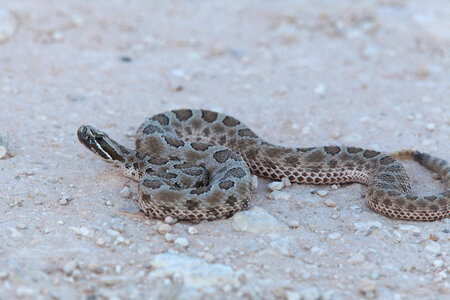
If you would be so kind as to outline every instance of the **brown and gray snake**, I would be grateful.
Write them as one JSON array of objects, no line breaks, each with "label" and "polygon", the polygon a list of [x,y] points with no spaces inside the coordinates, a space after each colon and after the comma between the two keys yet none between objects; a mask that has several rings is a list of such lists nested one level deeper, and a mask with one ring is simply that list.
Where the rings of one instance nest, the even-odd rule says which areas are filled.
[{"label": "brown and gray snake", "polygon": [[[78,128],[78,137],[81,143],[108,162],[122,169],[125,175],[139,181],[139,207],[149,216],[159,218],[170,216],[181,220],[214,219],[229,217],[236,212],[247,208],[255,187],[251,174],[279,181],[285,176],[293,183],[330,184],[357,182],[367,185],[368,206],[377,212],[393,218],[408,220],[431,221],[448,217],[450,212],[450,164],[444,160],[413,150],[399,151],[391,155],[358,147],[332,146],[301,148],[289,148],[271,144],[258,137],[251,129],[233,117],[207,110],[183,109],[158,114],[146,120],[137,130],[135,150],[120,145],[106,134],[86,124]],[[410,179],[403,166],[397,159],[412,159],[428,169],[438,173],[446,189],[440,194],[428,196],[415,196],[410,194]]]}]

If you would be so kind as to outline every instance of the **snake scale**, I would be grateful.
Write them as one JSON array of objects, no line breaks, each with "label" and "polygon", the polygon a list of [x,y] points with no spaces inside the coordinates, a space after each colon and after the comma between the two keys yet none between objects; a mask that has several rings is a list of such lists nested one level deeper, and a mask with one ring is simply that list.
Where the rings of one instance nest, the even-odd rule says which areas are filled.
[{"label": "snake scale", "polygon": [[[181,220],[216,219],[231,216],[237,211],[247,208],[254,189],[251,173],[273,180],[281,180],[284,176],[294,183],[329,184],[356,182],[367,185],[367,198],[370,208],[389,217],[408,220],[431,221],[448,217],[450,210],[450,164],[444,160],[413,150],[400,151],[390,155],[357,147],[329,146],[302,148],[289,148],[271,144],[260,138],[244,124],[235,118],[214,111],[191,109],[182,109],[162,113],[149,118],[137,129],[135,150],[122,146],[103,132],[85,124],[78,129],[78,138],[82,144],[105,160],[122,169],[125,175],[139,181],[139,207],[149,216],[159,218],[171,216]],[[427,196],[415,196],[410,194],[410,179],[403,166],[397,159],[413,159],[428,169],[439,174],[446,188],[441,194]]]}]

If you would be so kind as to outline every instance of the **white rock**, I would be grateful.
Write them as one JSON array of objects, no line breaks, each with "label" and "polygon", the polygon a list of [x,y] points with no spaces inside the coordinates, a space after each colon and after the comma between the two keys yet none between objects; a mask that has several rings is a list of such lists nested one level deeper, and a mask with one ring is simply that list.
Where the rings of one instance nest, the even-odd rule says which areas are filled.
[{"label": "white rock", "polygon": [[294,229],[299,227],[299,225],[300,225],[298,220],[289,220],[288,223],[289,228]]},{"label": "white rock", "polygon": [[284,185],[286,187],[288,187],[292,185],[292,184],[288,177],[283,177],[281,181]]},{"label": "white rock", "polygon": [[28,228],[26,224],[24,223],[18,223],[17,225],[16,223],[16,228],[20,230],[24,230]]},{"label": "white rock", "polygon": [[438,254],[441,250],[441,245],[437,242],[430,240],[429,240],[426,242],[425,249],[426,250],[434,254]]},{"label": "white rock", "polygon": [[258,186],[258,177],[256,175],[252,175],[252,183],[254,190],[256,190]]},{"label": "white rock", "polygon": [[325,94],[326,90],[326,86],[323,84],[321,83],[319,84],[315,87],[314,92],[315,93],[320,96],[323,96]]},{"label": "white rock", "polygon": [[66,205],[68,204],[70,199],[66,196],[64,194],[60,200],[59,199],[59,204],[62,205]]},{"label": "white rock", "polygon": [[363,232],[367,234],[368,234],[374,230],[374,229],[378,229],[382,227],[381,223],[378,221],[368,221],[366,222],[358,222],[354,223],[355,229],[356,227],[357,232]]},{"label": "white rock", "polygon": [[339,188],[339,186],[335,184],[333,184],[332,186],[331,184],[331,189],[334,190],[340,189]]},{"label": "white rock", "polygon": [[189,229],[187,230],[189,234],[194,235],[198,234],[198,231],[195,227],[191,226],[187,228]]},{"label": "white rock", "polygon": [[269,198],[276,200],[286,201],[291,199],[291,194],[287,192],[278,191],[274,191],[269,194]]},{"label": "white rock", "polygon": [[318,247],[312,247],[310,250],[311,252],[315,254],[320,255],[324,254],[324,250]]},{"label": "white rock", "polygon": [[402,231],[416,233],[420,233],[421,231],[421,230],[418,226],[405,224],[401,224],[403,225],[398,225],[397,228]]},{"label": "white rock", "polygon": [[177,223],[178,220],[174,218],[171,216],[166,216],[164,220],[165,223],[168,224],[173,224]]},{"label": "white rock", "polygon": [[162,223],[158,226],[157,231],[161,234],[165,234],[171,231],[172,229],[172,227],[168,224]]},{"label": "white rock", "polygon": [[359,289],[364,295],[371,293],[373,293],[376,289],[377,286],[375,281],[367,279],[363,279],[360,284]]},{"label": "white rock", "polygon": [[356,264],[363,263],[365,260],[365,258],[363,254],[362,253],[358,253],[354,255],[347,260],[348,263],[352,264]]},{"label": "white rock", "polygon": [[79,230],[79,235],[86,237],[92,237],[94,234],[93,230],[90,229],[86,227],[80,227]]},{"label": "white rock", "polygon": [[24,235],[15,228],[13,227],[7,227],[7,230],[10,231],[12,237],[15,239],[21,238]]},{"label": "white rock", "polygon": [[106,242],[104,238],[100,237],[98,239],[97,237],[96,244],[101,247],[102,247],[106,245]]},{"label": "white rock", "polygon": [[279,239],[272,241],[270,245],[276,252],[285,256],[293,256],[293,250],[290,242],[289,239],[285,238],[280,238],[282,239]]},{"label": "white rock", "polygon": [[18,22],[17,18],[14,15],[11,11],[3,9],[0,9],[0,44],[6,41],[12,37],[16,31],[17,30]]},{"label": "white rock", "polygon": [[328,207],[336,207],[336,203],[329,199],[328,198],[325,202],[325,205]]},{"label": "white rock", "polygon": [[77,266],[77,263],[74,261],[70,261],[66,263],[63,267],[63,271],[66,275],[70,276],[73,272]]},{"label": "white rock", "polygon": [[308,287],[310,288],[305,288],[300,291],[301,299],[304,300],[317,300],[321,299],[321,294],[319,289],[315,287]]},{"label": "white rock", "polygon": [[7,148],[4,146],[0,145],[0,159],[4,158],[5,157],[6,157],[7,152]]},{"label": "white rock", "polygon": [[177,235],[169,233],[166,233],[164,237],[167,242],[173,242],[177,239]]},{"label": "white rock", "polygon": [[342,237],[342,234],[338,232],[333,232],[335,233],[331,233],[328,235],[328,239],[333,240],[334,240],[338,239]]},{"label": "white rock", "polygon": [[124,186],[124,187],[120,192],[121,197],[124,198],[130,198],[132,197],[132,193],[130,188],[128,186]]},{"label": "white rock", "polygon": [[435,143],[435,141],[431,139],[424,139],[423,138],[422,143],[424,146],[429,146]]},{"label": "white rock", "polygon": [[[6,157],[8,144],[8,136],[5,134],[4,136],[1,132],[0,134],[0,159]],[[1,14],[1,9],[0,12]]]},{"label": "white rock", "polygon": [[443,266],[443,261],[441,260],[435,260],[434,259],[433,264],[436,268],[439,268]]},{"label": "white rock", "polygon": [[4,280],[8,278],[9,277],[9,273],[5,271],[0,271],[0,280]]},{"label": "white rock", "polygon": [[100,278],[100,283],[106,286],[114,286],[124,280],[120,277],[109,275],[108,276],[104,276]]},{"label": "white rock", "polygon": [[263,209],[259,207],[254,207],[252,210],[238,212],[232,216],[232,226],[235,231],[241,231],[259,234],[266,234],[280,232],[288,230],[288,226],[279,221],[274,217],[268,213]]},{"label": "white rock", "polygon": [[435,128],[435,124],[433,123],[429,123],[426,125],[426,129],[429,131],[433,131]]},{"label": "white rock", "polygon": [[275,182],[271,182],[268,184],[268,188],[273,191],[277,191],[281,190],[284,186],[284,183],[283,182],[273,181]]},{"label": "white rock", "polygon": [[329,192],[326,190],[319,190],[315,192],[317,193],[316,194],[322,197],[324,197],[328,196]]},{"label": "white rock", "polygon": [[188,247],[189,245],[189,241],[185,238],[181,237],[177,237],[179,238],[176,238],[174,242],[176,246],[177,245],[183,247]]},{"label": "white rock", "polygon": [[93,237],[94,235],[94,231],[86,227],[69,227],[70,230],[74,231],[77,235],[87,237]]},{"label": "white rock", "polygon": [[120,232],[116,230],[112,229],[107,229],[107,233],[109,236],[116,237],[120,235]]},{"label": "white rock", "polygon": [[301,295],[298,293],[294,291],[286,291],[285,296],[286,300],[299,300],[301,299]]},{"label": "white rock", "polygon": [[148,278],[152,280],[169,277],[174,278],[181,278],[185,286],[197,288],[212,286],[223,286],[229,284],[235,286],[238,282],[235,274],[231,267],[223,264],[209,264],[203,259],[180,254],[170,253],[164,253],[156,256],[150,263],[153,268],[153,271],[149,273]]}]

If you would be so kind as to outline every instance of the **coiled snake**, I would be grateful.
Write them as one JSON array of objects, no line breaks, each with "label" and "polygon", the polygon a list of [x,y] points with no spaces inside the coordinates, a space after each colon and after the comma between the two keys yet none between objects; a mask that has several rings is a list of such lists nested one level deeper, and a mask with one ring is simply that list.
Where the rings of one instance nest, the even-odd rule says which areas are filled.
[{"label": "coiled snake", "polygon": [[[448,162],[421,152],[409,150],[397,152],[391,155],[356,147],[332,146],[301,148],[289,148],[271,144],[258,137],[251,129],[233,117],[207,110],[183,109],[158,114],[146,120],[137,130],[135,150],[122,146],[104,133],[87,124],[78,128],[78,137],[81,143],[107,161],[122,169],[125,175],[139,181],[139,206],[149,216],[159,218],[170,216],[186,220],[204,219],[208,220],[232,216],[236,211],[246,209],[254,189],[251,173],[274,180],[281,180],[284,176],[294,183],[327,184],[357,182],[367,185],[367,198],[369,206],[375,211],[393,218],[410,220],[431,221],[448,217],[450,208],[450,167]],[[423,166],[439,174],[446,188],[441,194],[427,196],[414,196],[410,194],[410,179],[401,163],[394,158],[415,160]]]}]

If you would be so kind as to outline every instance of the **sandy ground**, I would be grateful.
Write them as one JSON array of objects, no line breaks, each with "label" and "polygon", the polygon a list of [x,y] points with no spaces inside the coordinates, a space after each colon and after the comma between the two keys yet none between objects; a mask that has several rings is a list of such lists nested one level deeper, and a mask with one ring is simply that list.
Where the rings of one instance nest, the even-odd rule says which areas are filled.
[{"label": "sandy ground", "polygon": [[[368,1],[152,1],[4,1],[0,3],[0,134],[8,143],[8,153],[0,162],[0,299],[197,299],[202,298],[225,299],[450,299],[450,219],[425,224],[392,220],[371,211],[363,200],[365,188],[357,183],[334,189],[322,186],[295,185],[285,188],[291,199],[276,201],[269,199],[268,181],[260,179],[251,207],[261,209],[292,228],[271,234],[234,231],[232,219],[195,224],[177,223],[166,227],[140,213],[135,202],[138,185],[120,175],[77,142],[76,131],[80,124],[93,124],[126,145],[133,146],[135,130],[146,117],[167,110],[186,107],[212,109],[235,116],[273,143],[294,146],[337,144],[355,145],[388,152],[413,147],[449,159],[450,113],[450,3],[445,0],[416,1],[390,0]],[[438,192],[443,187],[423,169],[411,163],[406,164],[417,193]],[[324,198],[314,193],[319,188],[329,192]]]}]

